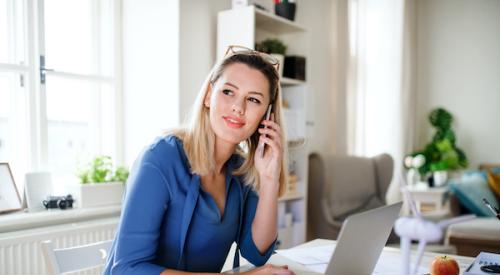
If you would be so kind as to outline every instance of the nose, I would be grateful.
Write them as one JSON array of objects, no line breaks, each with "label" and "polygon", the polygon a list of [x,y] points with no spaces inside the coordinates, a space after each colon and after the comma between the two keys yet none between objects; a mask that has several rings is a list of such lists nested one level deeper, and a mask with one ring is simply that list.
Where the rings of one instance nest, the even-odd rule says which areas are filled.
[{"label": "nose", "polygon": [[232,106],[232,111],[238,114],[239,115],[243,115],[245,112],[245,106],[244,100],[239,100],[235,102],[234,103]]}]

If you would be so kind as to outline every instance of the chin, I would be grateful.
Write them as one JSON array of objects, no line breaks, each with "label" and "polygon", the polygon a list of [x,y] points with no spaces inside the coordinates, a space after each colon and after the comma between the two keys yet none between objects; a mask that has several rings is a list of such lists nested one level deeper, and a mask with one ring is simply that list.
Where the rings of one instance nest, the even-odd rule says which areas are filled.
[{"label": "chin", "polygon": [[218,135],[219,138],[228,142],[236,145],[243,141],[247,139],[247,137],[241,135],[237,135],[229,133],[225,132],[227,133],[221,134],[223,135]]},{"label": "chin", "polygon": [[[222,123],[218,125],[213,125],[214,135],[215,133],[216,137],[229,143],[236,145],[243,141],[247,139],[251,136],[253,132],[249,129],[245,127],[244,128],[236,129],[226,126],[224,121],[222,121]],[[219,126],[221,127],[216,127]]]}]

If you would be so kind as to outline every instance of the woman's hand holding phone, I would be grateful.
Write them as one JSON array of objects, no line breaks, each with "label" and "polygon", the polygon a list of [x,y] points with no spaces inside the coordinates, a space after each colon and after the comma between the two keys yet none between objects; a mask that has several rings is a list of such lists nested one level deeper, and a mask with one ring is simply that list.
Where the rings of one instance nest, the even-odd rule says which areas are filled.
[{"label": "woman's hand holding phone", "polygon": [[261,183],[265,184],[267,182],[278,183],[281,171],[281,164],[283,156],[283,148],[281,143],[282,133],[281,127],[274,121],[274,114],[269,111],[269,118],[262,121],[263,128],[259,128],[258,131],[260,135],[259,141],[255,158],[255,165],[260,175]]}]

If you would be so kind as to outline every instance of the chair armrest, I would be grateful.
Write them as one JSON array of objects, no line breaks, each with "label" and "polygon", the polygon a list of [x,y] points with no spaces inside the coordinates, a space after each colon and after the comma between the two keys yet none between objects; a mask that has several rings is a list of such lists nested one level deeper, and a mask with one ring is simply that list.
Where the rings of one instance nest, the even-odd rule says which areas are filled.
[{"label": "chair armrest", "polygon": [[327,202],[326,199],[322,198],[321,201],[321,207],[322,211],[321,211],[328,225],[336,229],[340,229],[342,226],[342,221],[338,221],[334,219],[333,215],[331,212]]}]

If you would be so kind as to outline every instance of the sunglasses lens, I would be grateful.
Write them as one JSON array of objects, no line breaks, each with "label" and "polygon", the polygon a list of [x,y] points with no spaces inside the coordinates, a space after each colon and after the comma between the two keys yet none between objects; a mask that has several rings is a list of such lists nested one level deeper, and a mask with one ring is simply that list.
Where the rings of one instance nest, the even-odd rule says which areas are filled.
[{"label": "sunglasses lens", "polygon": [[261,56],[264,60],[268,62],[272,65],[278,65],[279,63],[278,59],[269,54],[253,50],[245,47],[239,46],[230,46],[228,52],[230,52],[233,54],[242,54],[257,55]]}]

